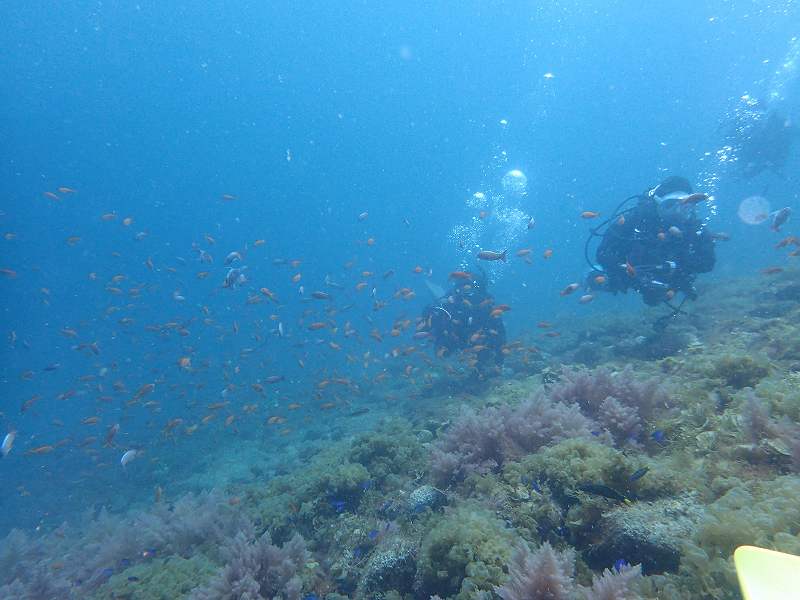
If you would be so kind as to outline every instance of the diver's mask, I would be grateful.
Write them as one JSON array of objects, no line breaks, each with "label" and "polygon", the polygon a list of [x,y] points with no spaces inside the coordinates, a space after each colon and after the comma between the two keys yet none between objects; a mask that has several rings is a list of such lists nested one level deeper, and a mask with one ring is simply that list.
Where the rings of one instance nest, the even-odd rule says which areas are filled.
[{"label": "diver's mask", "polygon": [[666,194],[663,196],[653,195],[659,215],[662,219],[687,218],[692,214],[692,206],[689,204],[684,204],[683,201],[689,194],[685,192],[677,191]]}]

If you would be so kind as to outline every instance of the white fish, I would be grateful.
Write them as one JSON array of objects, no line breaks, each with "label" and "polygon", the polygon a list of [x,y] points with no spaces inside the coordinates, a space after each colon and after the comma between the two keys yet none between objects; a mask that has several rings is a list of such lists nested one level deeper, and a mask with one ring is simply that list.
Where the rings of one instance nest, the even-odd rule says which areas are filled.
[{"label": "white fish", "polygon": [[5,437],[0,448],[0,455],[3,459],[11,452],[16,435],[16,431],[10,431]]},{"label": "white fish", "polygon": [[225,266],[231,266],[234,262],[238,261],[242,261],[242,256],[238,251],[234,251],[229,253],[226,257],[224,262]]},{"label": "white fish", "polygon": [[135,450],[136,449],[132,449],[127,451],[123,454],[121,458],[120,463],[123,468],[132,461],[139,456],[139,451]]}]

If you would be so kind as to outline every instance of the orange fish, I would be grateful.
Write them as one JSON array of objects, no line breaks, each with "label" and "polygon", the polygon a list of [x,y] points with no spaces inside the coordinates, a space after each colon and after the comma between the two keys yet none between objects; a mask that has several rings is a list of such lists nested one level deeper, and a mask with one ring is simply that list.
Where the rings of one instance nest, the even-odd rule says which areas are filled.
[{"label": "orange fish", "polygon": [[603,285],[606,281],[606,277],[603,275],[599,275],[594,278],[594,282],[598,285]]},{"label": "orange fish", "polygon": [[308,330],[313,331],[319,330],[327,327],[327,324],[324,322],[314,322],[310,324],[307,326]]},{"label": "orange fish", "polygon": [[598,217],[600,213],[595,211],[583,211],[580,216],[584,219],[593,219]]},{"label": "orange fish", "polygon": [[635,267],[631,264],[629,260],[626,259],[625,268],[627,273],[629,277],[633,277],[632,278],[636,276],[636,271]]},{"label": "orange fish", "polygon": [[300,273],[296,273],[292,278],[292,282],[295,283],[299,282],[302,278],[302,274]]},{"label": "orange fish", "polygon": [[454,271],[449,274],[449,278],[453,279],[472,280],[472,275],[470,272],[460,271]]},{"label": "orange fish", "polygon": [[270,416],[267,420],[267,424],[272,425],[285,423],[286,422],[286,418],[281,416]]},{"label": "orange fish", "polygon": [[710,197],[704,193],[693,193],[681,199],[680,203],[684,205],[689,204],[695,204],[708,199]]},{"label": "orange fish", "polygon": [[763,270],[762,268],[761,273],[765,275],[771,275],[780,273],[784,271],[785,270],[781,267],[769,267],[764,269]]},{"label": "orange fish", "polygon": [[543,256],[544,259],[548,259],[552,257],[553,253],[553,250],[549,248],[544,251]]},{"label": "orange fish", "polygon": [[122,224],[127,227],[128,226],[130,226],[133,222],[134,221],[132,217],[126,217],[122,220]]},{"label": "orange fish", "polygon": [[59,196],[53,192],[49,191],[47,191],[43,193],[44,196],[53,200],[60,200]]},{"label": "orange fish", "polygon": [[47,454],[51,452],[55,449],[53,445],[44,445],[35,447],[27,451],[26,454],[35,455],[40,455]]},{"label": "orange fish", "polygon": [[110,212],[111,213],[106,213],[100,216],[101,220],[106,221],[110,221],[116,219],[117,216],[116,213]]},{"label": "orange fish", "polygon": [[517,257],[524,257],[528,256],[532,253],[532,249],[528,248],[524,248],[517,251],[516,254]]},{"label": "orange fish", "polygon": [[58,192],[64,194],[71,194],[76,193],[76,190],[68,187],[63,186],[57,188]]}]

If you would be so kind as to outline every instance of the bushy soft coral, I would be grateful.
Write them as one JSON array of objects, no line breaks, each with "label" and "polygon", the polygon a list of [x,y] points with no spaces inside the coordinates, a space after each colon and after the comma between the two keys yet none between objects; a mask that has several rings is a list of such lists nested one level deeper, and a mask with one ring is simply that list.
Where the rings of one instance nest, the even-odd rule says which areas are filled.
[{"label": "bushy soft coral", "polygon": [[787,418],[777,419],[773,417],[769,404],[750,389],[746,389],[739,417],[739,422],[742,432],[747,440],[751,444],[748,456],[751,460],[761,458],[775,459],[780,458],[795,471],[800,471],[800,426]]},{"label": "bushy soft coral", "polygon": [[[103,509],[73,535],[64,527],[34,539],[13,531],[0,545],[0,572],[0,584],[26,590],[21,597],[40,598],[57,597],[61,598],[84,597],[106,583],[113,572],[120,564],[140,560],[146,550],[166,555],[175,554],[190,556],[202,548],[213,555],[216,548],[242,528],[252,527],[243,512],[230,506],[222,493],[213,491],[197,495],[186,495],[173,505],[158,504],[148,510],[121,516],[111,515]],[[64,594],[44,595],[36,591],[43,586],[42,572],[47,573],[47,587],[54,589],[68,589]],[[60,567],[56,570],[51,568],[56,556]]]},{"label": "bushy soft coral", "polygon": [[532,552],[524,545],[518,546],[509,565],[509,580],[505,585],[495,588],[496,593],[504,600],[638,600],[642,598],[634,588],[641,575],[640,567],[626,565],[613,571],[606,569],[601,576],[593,576],[592,587],[581,586],[574,581],[575,565],[575,553],[570,549],[560,552],[555,550],[548,543],[544,543],[536,550]]},{"label": "bushy soft coral", "polygon": [[436,444],[432,452],[431,463],[432,476],[437,483],[444,485],[461,480],[470,474],[497,471],[506,461],[519,458],[548,444],[575,437],[589,437],[599,428],[595,422],[581,414],[577,406],[552,401],[539,394],[515,407],[490,407],[479,412],[467,411],[461,416]]},{"label": "bushy soft coral", "polygon": [[561,379],[550,391],[549,395],[552,400],[566,404],[578,404],[585,414],[599,421],[601,425],[611,432],[618,443],[623,443],[635,439],[641,431],[641,419],[649,419],[656,409],[669,407],[671,403],[670,396],[663,385],[656,378],[642,379],[636,377],[632,368],[629,366],[622,370],[615,372],[606,368],[590,370],[564,368]]},{"label": "bushy soft coral", "polygon": [[509,570],[509,581],[504,585],[494,589],[503,600],[574,600],[577,590],[574,580],[574,551],[569,550],[558,552],[545,542],[535,552],[531,552],[525,545],[518,546],[513,555]]},{"label": "bushy soft coral", "polygon": [[228,544],[224,551],[227,558],[227,564],[217,576],[206,585],[196,589],[189,596],[189,600],[226,600],[232,598],[240,600],[269,600],[278,596],[286,600],[300,600],[302,589],[302,580],[300,576],[308,557],[304,541],[298,534],[280,548],[273,545],[267,532],[254,541],[249,533],[239,532]]}]

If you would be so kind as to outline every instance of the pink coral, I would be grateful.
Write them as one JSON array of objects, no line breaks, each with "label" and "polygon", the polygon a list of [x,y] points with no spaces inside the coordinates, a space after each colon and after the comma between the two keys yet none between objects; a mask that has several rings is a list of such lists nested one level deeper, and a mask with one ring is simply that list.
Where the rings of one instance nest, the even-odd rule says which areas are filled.
[{"label": "pink coral", "polygon": [[581,586],[574,581],[575,563],[575,554],[573,550],[557,551],[546,542],[533,552],[524,545],[518,546],[513,555],[509,570],[509,580],[505,585],[495,588],[496,593],[504,600],[640,600],[641,597],[636,590],[636,585],[641,576],[641,567],[626,565],[615,571],[607,569],[599,576],[593,576],[592,587]]},{"label": "pink coral", "polygon": [[297,534],[281,548],[273,545],[267,532],[255,540],[246,532],[239,532],[225,547],[226,565],[209,584],[196,589],[189,596],[189,600],[221,600],[233,598],[240,600],[267,600],[278,597],[288,600],[299,600],[302,592],[302,582],[299,575],[309,557],[304,540]]},{"label": "pink coral", "polygon": [[556,552],[546,541],[533,553],[524,545],[518,546],[513,555],[509,570],[510,574],[509,581],[503,586],[495,588],[496,593],[504,600],[574,600],[578,589],[573,579],[575,555],[573,551]]},{"label": "pink coral", "polygon": [[549,395],[554,401],[570,404],[575,403],[579,405],[584,413],[598,420],[603,427],[612,433],[617,443],[621,444],[635,440],[640,434],[642,427],[642,421],[652,417],[656,409],[667,408],[671,405],[670,395],[663,384],[657,378],[641,379],[636,377],[632,368],[629,366],[617,372],[604,368],[590,370],[564,368],[560,381],[550,389]]},{"label": "pink coral", "polygon": [[554,402],[540,394],[514,407],[487,408],[479,412],[466,411],[443,436],[434,447],[431,458],[431,469],[434,480],[443,485],[461,480],[472,473],[484,473],[498,470],[506,461],[518,458],[548,444],[575,437],[589,437],[600,428],[596,423],[582,414],[577,406]]}]

